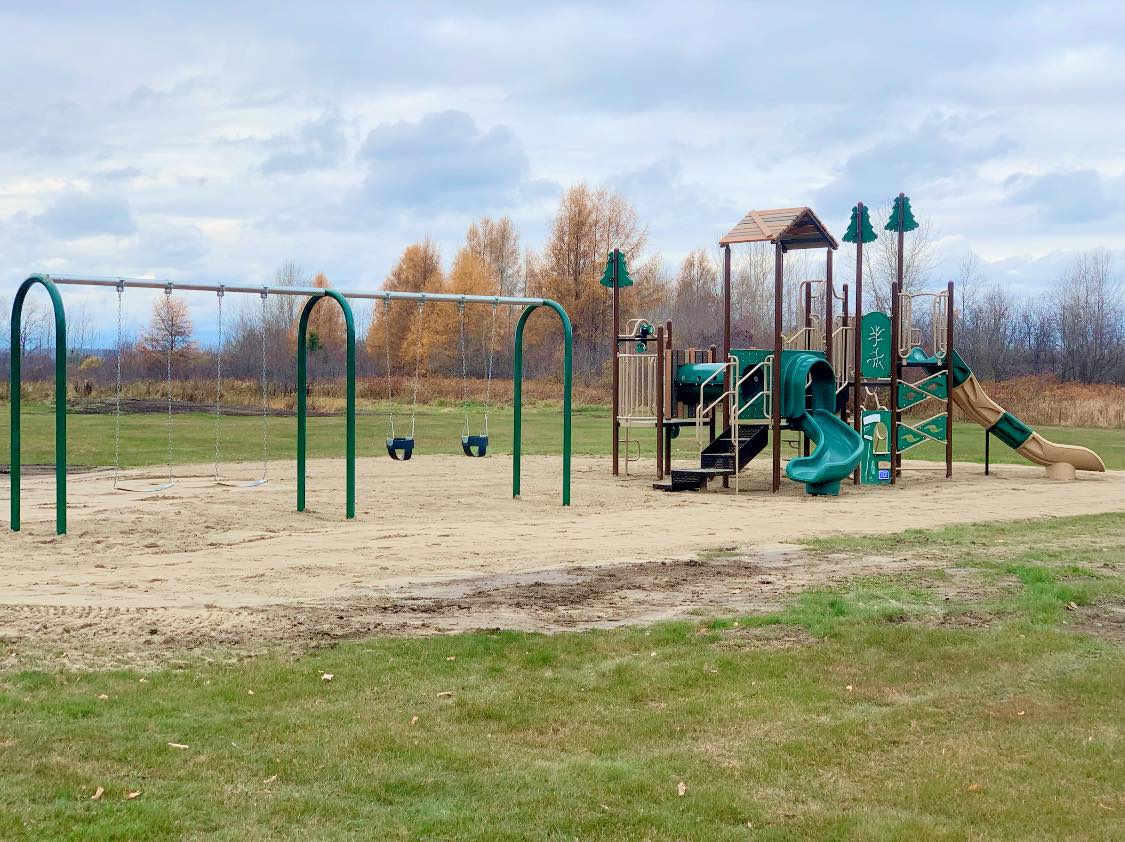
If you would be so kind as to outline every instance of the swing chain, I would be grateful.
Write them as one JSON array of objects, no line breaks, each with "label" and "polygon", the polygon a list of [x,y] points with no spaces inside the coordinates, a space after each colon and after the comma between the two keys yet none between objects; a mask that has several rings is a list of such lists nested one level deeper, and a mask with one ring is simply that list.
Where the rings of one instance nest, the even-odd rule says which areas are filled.
[{"label": "swing chain", "polygon": [[114,438],[114,467],[113,484],[115,489],[118,485],[120,466],[121,416],[122,381],[122,356],[124,340],[123,333],[123,303],[124,281],[120,280],[116,284],[117,300],[117,337],[115,385]]},{"label": "swing chain", "polygon": [[220,458],[220,439],[222,376],[222,368],[224,333],[223,306],[224,290],[221,284],[216,292],[218,309],[217,314],[217,343],[215,353],[216,383],[214,410],[214,466],[213,473],[216,483],[220,480],[219,464]]},{"label": "swing chain", "polygon": [[267,308],[267,288],[263,287],[260,297],[261,302],[260,309],[261,313],[260,326],[260,378],[261,400],[261,446],[263,471],[262,476],[264,483],[268,478],[267,414],[267,341],[266,336],[268,319]]},{"label": "swing chain", "polygon": [[467,408],[468,396],[467,345],[466,347],[465,324],[465,300],[458,301],[459,327],[459,336],[462,366],[462,402],[465,413],[466,429],[468,421],[468,412]]},{"label": "swing chain", "polygon": [[419,385],[423,354],[423,344],[422,339],[423,321],[426,299],[422,297],[418,303],[418,335],[416,345],[416,363],[412,391],[411,439],[415,434],[415,421],[417,408]]},{"label": "swing chain", "polygon": [[495,341],[498,306],[499,302],[495,300],[492,304],[491,322],[486,373],[486,390],[484,416],[484,435],[488,436],[488,418],[491,401],[491,388],[493,376],[495,353]]},{"label": "swing chain", "polygon": [[[167,407],[168,407],[167,424],[168,479],[170,483],[174,481],[172,464],[173,456],[173,423],[172,419],[173,409],[172,357],[173,353],[174,334],[171,329],[169,330],[166,359]],[[171,324],[171,305],[172,285],[169,281],[164,290],[168,308],[169,321]]]}]

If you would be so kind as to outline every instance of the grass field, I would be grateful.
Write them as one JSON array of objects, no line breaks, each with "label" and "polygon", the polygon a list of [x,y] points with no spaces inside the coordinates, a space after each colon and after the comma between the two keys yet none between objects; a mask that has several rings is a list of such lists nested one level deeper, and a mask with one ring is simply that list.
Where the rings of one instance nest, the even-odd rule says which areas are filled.
[{"label": "grass field", "polygon": [[[72,465],[103,466],[113,464],[113,415],[73,414],[68,417],[69,461]],[[134,467],[163,463],[167,459],[166,415],[154,413],[123,415],[122,465]],[[459,453],[463,420],[460,408],[428,405],[417,418],[418,453]],[[174,459],[181,463],[207,462],[214,457],[214,416],[204,413],[174,415]],[[1125,469],[1125,431],[1114,429],[1043,428],[1037,430],[1056,442],[1086,445],[1100,454],[1109,469]],[[54,411],[49,404],[23,405],[23,460],[25,464],[53,463]],[[561,426],[559,405],[543,403],[524,408],[525,453],[558,453],[561,447]],[[609,454],[609,412],[604,406],[579,406],[573,415],[573,445],[575,454]],[[260,420],[254,417],[232,416],[221,419],[222,456],[230,461],[258,459],[261,451]],[[343,455],[343,417],[312,417],[309,422],[309,453],[311,457]],[[358,453],[365,456],[386,455],[383,441],[388,434],[386,406],[366,407],[358,420]],[[293,417],[268,417],[268,449],[272,459],[294,459],[296,424]],[[983,462],[984,430],[972,423],[957,423],[954,430],[954,456],[957,461]],[[490,449],[495,453],[511,452],[511,409],[493,410],[490,423]],[[990,458],[997,463],[1026,463],[1018,454],[993,439]],[[943,460],[945,447],[929,442],[909,452],[909,458]],[[693,431],[687,431],[674,443],[677,456],[692,459],[697,452]],[[0,405],[0,459],[7,459],[9,404]],[[396,407],[396,429],[401,433],[409,429],[409,411],[404,407]],[[639,431],[645,458],[653,458],[652,431]],[[479,423],[480,411],[473,411],[471,427],[474,434]]]},{"label": "grass field", "polygon": [[267,655],[232,663],[190,661],[159,673],[0,671],[0,837],[7,839],[583,839],[940,839],[1119,838],[1125,810],[1125,651],[1122,640],[1125,587],[1125,513],[815,543],[806,549],[841,559],[864,553],[919,554],[934,562],[933,572],[853,582],[838,590],[805,593],[774,615],[550,636],[499,632],[347,644],[291,660]]}]

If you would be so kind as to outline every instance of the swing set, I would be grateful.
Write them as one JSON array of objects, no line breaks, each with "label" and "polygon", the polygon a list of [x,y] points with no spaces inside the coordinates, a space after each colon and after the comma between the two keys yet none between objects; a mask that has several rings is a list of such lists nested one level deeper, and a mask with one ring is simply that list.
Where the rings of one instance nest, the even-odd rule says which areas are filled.
[{"label": "swing set", "polygon": [[[521,488],[523,350],[526,320],[539,308],[551,310],[559,317],[563,330],[562,506],[570,505],[573,330],[568,314],[557,302],[543,298],[430,293],[349,291],[311,287],[250,286],[174,282],[143,279],[39,275],[27,277],[16,293],[11,310],[10,411],[10,527],[13,532],[21,529],[21,351],[22,315],[25,298],[34,286],[42,286],[50,297],[55,323],[55,510],[56,534],[67,533],[67,357],[65,309],[59,286],[105,287],[115,289],[118,297],[115,390],[115,459],[113,481],[116,489],[138,493],[154,493],[172,488],[176,481],[173,468],[173,350],[169,342],[164,369],[167,400],[168,479],[150,487],[127,486],[121,480],[122,359],[124,346],[123,297],[127,288],[162,290],[169,297],[173,291],[205,291],[217,294],[219,310],[219,344],[214,355],[216,371],[214,465],[212,480],[218,485],[245,489],[262,485],[268,481],[266,349],[266,306],[269,295],[299,296],[306,299],[298,320],[296,367],[297,405],[296,480],[296,511],[305,511],[307,431],[307,325],[314,308],[324,299],[333,299],[343,312],[346,328],[345,517],[355,518],[356,393],[355,374],[355,323],[349,299],[383,300],[385,308],[394,300],[415,301],[421,313],[428,302],[453,302],[460,308],[463,375],[463,397],[467,398],[467,354],[464,336],[464,307],[469,304],[490,304],[493,316],[488,355],[486,404],[480,434],[471,436],[467,399],[461,446],[467,456],[484,457],[488,444],[488,416],[494,358],[496,309],[501,305],[523,308],[513,335],[513,435],[512,496],[519,499]],[[261,384],[262,475],[248,482],[237,482],[224,478],[219,471],[223,349],[222,302],[227,293],[259,295],[261,300]],[[419,350],[416,364],[410,436],[395,436],[392,413],[388,453],[405,462],[413,452],[418,379],[421,363]]]}]

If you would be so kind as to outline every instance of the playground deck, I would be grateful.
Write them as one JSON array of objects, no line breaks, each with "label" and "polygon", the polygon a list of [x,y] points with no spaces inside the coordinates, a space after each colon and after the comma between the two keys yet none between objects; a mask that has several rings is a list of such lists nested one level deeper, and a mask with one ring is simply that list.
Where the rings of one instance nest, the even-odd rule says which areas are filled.
[{"label": "playground deck", "polygon": [[[114,494],[105,472],[72,476],[72,534],[53,535],[53,477],[27,477],[24,532],[9,536],[0,550],[0,637],[60,646],[70,653],[101,651],[134,657],[186,648],[310,643],[385,631],[443,631],[494,625],[547,630],[676,616],[699,606],[711,614],[775,604],[782,595],[847,576],[901,569],[900,559],[875,559],[862,570],[803,564],[787,555],[786,545],[806,537],[890,532],[955,523],[1116,511],[1125,508],[1125,471],[1083,475],[1071,483],[1052,482],[1035,466],[999,465],[987,478],[979,465],[959,465],[954,479],[946,481],[941,463],[906,463],[910,479],[896,488],[847,486],[839,498],[809,499],[797,483],[785,483],[778,495],[656,494],[643,462],[633,477],[610,478],[606,458],[575,458],[575,506],[564,510],[557,502],[558,457],[533,457],[526,460],[523,501],[509,499],[510,459],[470,460],[453,456],[421,456],[405,466],[382,459],[360,460],[357,520],[342,520],[343,460],[312,460],[309,468],[309,514],[293,512],[294,467],[276,464],[269,485],[245,490],[210,486],[207,465],[160,495]],[[567,570],[577,566],[635,571],[602,587],[595,604],[563,586],[554,605],[536,599],[546,587],[575,584]],[[687,570],[694,560],[734,555],[750,559],[738,583]],[[742,488],[768,489],[769,465],[751,466],[743,476]],[[483,610],[465,594],[494,586],[501,593]],[[659,564],[683,574],[670,583],[653,585]]]}]

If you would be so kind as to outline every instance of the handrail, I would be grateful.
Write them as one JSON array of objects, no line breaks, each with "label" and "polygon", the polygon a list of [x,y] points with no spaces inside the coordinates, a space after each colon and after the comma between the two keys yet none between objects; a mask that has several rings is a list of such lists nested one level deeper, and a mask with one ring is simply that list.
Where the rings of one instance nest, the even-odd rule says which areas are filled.
[{"label": "handrail", "polygon": [[[737,400],[733,406],[735,410],[734,417],[737,421],[741,416],[742,412],[760,397],[765,396],[763,407],[768,418],[772,406],[772,396],[770,388],[766,384],[766,378],[763,376],[763,388],[749,398],[745,404],[738,405]],[[759,369],[767,370],[772,376],[773,356],[772,354],[763,359],[760,363],[751,368],[738,381],[735,391],[737,393],[743,383]]]},{"label": "handrail", "polygon": [[737,365],[737,359],[731,356],[718,368],[699,384],[699,400],[696,407],[696,436],[697,444],[702,445],[702,425],[703,417],[729,396],[729,390],[725,390],[707,406],[703,407],[704,388],[721,373]]}]

